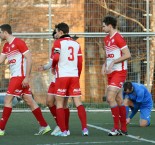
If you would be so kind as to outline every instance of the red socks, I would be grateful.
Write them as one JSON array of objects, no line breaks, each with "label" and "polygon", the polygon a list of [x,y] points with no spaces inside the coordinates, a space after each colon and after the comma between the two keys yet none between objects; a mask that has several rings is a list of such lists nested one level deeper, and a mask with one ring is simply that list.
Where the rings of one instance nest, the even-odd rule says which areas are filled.
[{"label": "red socks", "polygon": [[4,107],[3,110],[2,119],[1,117],[0,124],[0,128],[1,130],[5,130],[5,127],[8,120],[11,114],[12,110],[12,108],[8,107]]},{"label": "red socks", "polygon": [[57,125],[58,125],[56,114],[56,105],[55,105],[51,107],[49,107],[49,109],[55,120]]},{"label": "red socks", "polygon": [[119,108],[120,120],[121,126],[121,130],[125,132],[127,131],[126,117],[126,107],[124,106],[120,106]]},{"label": "red socks", "polygon": [[85,109],[83,105],[81,105],[77,107],[79,119],[80,119],[82,126],[82,130],[85,128],[87,128],[87,120],[86,113]]},{"label": "red socks", "polygon": [[117,106],[112,108],[111,109],[112,115],[114,123],[114,127],[115,129],[119,129],[119,107]]},{"label": "red socks", "polygon": [[65,121],[66,129],[68,132],[69,128],[69,122],[70,112],[69,108],[65,108],[64,110],[65,114]]},{"label": "red socks", "polygon": [[60,109],[56,109],[57,120],[60,128],[63,133],[66,129],[65,118],[65,113],[64,108],[58,108]]},{"label": "red socks", "polygon": [[32,112],[37,120],[39,122],[40,126],[45,127],[48,125],[45,120],[43,116],[40,108],[39,107],[34,110]]}]

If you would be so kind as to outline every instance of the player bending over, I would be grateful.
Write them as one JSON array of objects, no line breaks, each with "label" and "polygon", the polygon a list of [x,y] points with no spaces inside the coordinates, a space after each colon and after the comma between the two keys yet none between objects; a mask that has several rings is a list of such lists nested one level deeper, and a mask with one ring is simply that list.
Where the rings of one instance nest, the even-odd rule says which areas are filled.
[{"label": "player bending over", "polygon": [[[126,117],[127,117],[126,121],[128,125],[131,121],[131,120],[138,111],[139,109],[140,111],[140,122],[139,122],[141,127],[145,127],[150,125],[151,112],[153,105],[152,96],[151,94],[143,84],[140,84],[132,82],[125,82],[123,86],[123,92],[124,104],[126,107]],[[131,113],[129,116],[129,106],[131,109]]]}]

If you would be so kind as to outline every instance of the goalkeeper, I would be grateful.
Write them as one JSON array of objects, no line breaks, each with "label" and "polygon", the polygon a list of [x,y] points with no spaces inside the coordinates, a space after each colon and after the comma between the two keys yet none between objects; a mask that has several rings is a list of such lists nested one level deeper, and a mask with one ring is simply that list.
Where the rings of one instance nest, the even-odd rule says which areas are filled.
[{"label": "goalkeeper", "polygon": [[[139,109],[140,111],[140,125],[141,127],[145,127],[150,125],[151,112],[153,105],[152,96],[151,94],[145,86],[141,84],[130,82],[125,82],[123,86],[123,94],[124,104],[126,107],[126,121],[128,125],[131,121],[131,120],[135,115],[138,111]],[[131,113],[129,116],[129,108],[131,108]]]}]

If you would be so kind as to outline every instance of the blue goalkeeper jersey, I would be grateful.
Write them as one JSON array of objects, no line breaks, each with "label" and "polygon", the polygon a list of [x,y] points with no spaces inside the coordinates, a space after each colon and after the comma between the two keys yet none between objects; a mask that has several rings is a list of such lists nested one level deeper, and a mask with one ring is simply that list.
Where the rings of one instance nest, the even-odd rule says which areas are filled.
[{"label": "blue goalkeeper jersey", "polygon": [[153,102],[152,101],[152,96],[151,94],[145,86],[141,84],[136,83],[132,83],[133,88],[133,92],[132,92],[128,94],[127,95],[124,91],[123,94],[123,99],[127,98],[134,102],[135,103],[139,103],[143,106],[152,106]]}]

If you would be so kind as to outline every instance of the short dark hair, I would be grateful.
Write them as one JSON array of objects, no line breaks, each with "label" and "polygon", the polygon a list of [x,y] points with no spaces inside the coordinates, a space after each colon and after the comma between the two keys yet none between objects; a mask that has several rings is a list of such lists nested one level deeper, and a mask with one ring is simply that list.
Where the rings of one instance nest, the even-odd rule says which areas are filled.
[{"label": "short dark hair", "polygon": [[126,90],[132,91],[132,89],[133,87],[131,82],[125,82],[123,85],[123,87],[124,91],[128,91]]},{"label": "short dark hair", "polygon": [[57,31],[63,31],[64,34],[68,34],[69,32],[69,27],[66,23],[62,22],[57,25],[56,24],[56,28],[59,30]]},{"label": "short dark hair", "polygon": [[113,16],[109,16],[111,15],[104,17],[103,22],[107,25],[113,25],[111,26],[115,29],[117,25],[117,19]]},{"label": "short dark hair", "polygon": [[10,25],[8,24],[4,24],[0,26],[0,27],[2,31],[6,31],[10,34],[12,34],[12,30]]}]

